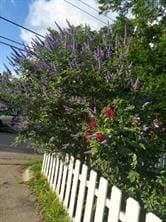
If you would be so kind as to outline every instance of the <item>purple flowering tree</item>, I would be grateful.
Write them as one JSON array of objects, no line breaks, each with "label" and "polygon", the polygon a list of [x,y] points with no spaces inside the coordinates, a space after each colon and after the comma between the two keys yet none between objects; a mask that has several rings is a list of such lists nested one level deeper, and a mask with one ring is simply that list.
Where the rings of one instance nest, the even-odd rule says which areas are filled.
[{"label": "purple flowering tree", "polygon": [[[113,31],[106,27],[98,31],[91,31],[89,27],[74,27],[68,21],[68,28],[62,29],[57,25],[60,31],[50,30],[44,41],[39,38],[33,40],[30,47],[25,47],[25,52],[21,52],[13,49],[13,53],[9,59],[11,64],[20,75],[19,84],[15,84],[15,89],[13,93],[13,99],[21,108],[24,113],[26,120],[26,126],[21,135],[24,138],[30,138],[36,146],[55,152],[68,153],[73,155],[82,159],[86,159],[89,164],[97,169],[99,173],[104,174],[111,182],[116,184],[127,192],[139,199],[146,196],[144,192],[143,196],[140,192],[142,189],[149,190],[153,188],[148,181],[152,181],[155,188],[154,190],[155,196],[159,189],[163,190],[163,182],[162,169],[155,167],[158,161],[164,152],[164,121],[162,113],[158,112],[154,103],[159,98],[152,93],[149,77],[145,71],[152,70],[153,66],[150,59],[152,55],[146,54],[149,49],[147,43],[142,46],[138,39],[138,49],[133,41],[134,26],[130,22],[126,25],[119,28],[118,24],[113,25]],[[150,202],[154,200],[151,195],[146,207],[150,209]],[[160,49],[158,53],[153,52],[154,59],[156,55],[160,55]],[[143,69],[145,63],[143,58],[145,58],[148,65]],[[157,93],[157,86],[154,91]],[[106,117],[102,114],[106,112]],[[137,54],[132,50],[136,50]]]}]

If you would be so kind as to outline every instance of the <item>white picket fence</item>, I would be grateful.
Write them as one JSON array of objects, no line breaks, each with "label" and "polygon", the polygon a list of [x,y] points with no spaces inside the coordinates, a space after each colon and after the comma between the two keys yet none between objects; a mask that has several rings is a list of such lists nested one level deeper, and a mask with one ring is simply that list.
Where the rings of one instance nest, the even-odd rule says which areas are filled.
[{"label": "white picket fence", "polygon": [[42,167],[42,174],[46,176],[48,180],[51,189],[58,195],[64,206],[68,211],[70,218],[75,222],[115,222],[162,222],[162,220],[155,215],[151,213],[147,213],[144,219],[140,218],[141,216],[141,209],[139,204],[137,201],[130,197],[125,201],[125,209],[122,210],[122,191],[115,186],[114,185],[109,193],[108,186],[108,181],[102,177],[97,181],[97,174],[94,170],[89,171],[87,166],[84,163],[82,166],[80,161],[76,160],[71,156],[69,160],[66,156],[66,161],[63,161],[54,154],[44,154],[44,155]]}]

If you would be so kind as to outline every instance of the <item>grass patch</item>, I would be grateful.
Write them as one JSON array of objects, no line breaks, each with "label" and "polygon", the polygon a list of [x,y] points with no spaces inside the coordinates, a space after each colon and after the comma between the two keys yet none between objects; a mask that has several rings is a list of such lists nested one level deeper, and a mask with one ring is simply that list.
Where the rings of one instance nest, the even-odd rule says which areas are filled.
[{"label": "grass patch", "polygon": [[41,172],[41,165],[42,165],[41,161],[35,161],[27,163],[29,164],[26,165],[31,168],[31,169],[34,174],[34,178],[30,181],[29,180],[28,184],[33,191],[37,197],[38,202],[41,209],[44,222],[70,222],[70,221],[69,217],[62,204],[59,200],[55,193],[54,193],[49,189],[49,185],[45,177],[42,176],[40,172]]}]

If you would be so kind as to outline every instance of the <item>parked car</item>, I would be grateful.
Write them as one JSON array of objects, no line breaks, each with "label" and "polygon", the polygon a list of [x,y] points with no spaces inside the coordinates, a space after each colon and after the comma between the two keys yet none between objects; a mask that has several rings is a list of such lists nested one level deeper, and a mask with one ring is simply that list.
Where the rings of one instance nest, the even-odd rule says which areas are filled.
[{"label": "parked car", "polygon": [[12,116],[1,115],[0,118],[0,132],[18,132],[22,130],[23,128],[23,120],[22,116],[18,116],[14,115],[15,116],[10,115]]},{"label": "parked car", "polygon": [[1,114],[0,119],[3,123],[4,124],[10,125],[11,123],[11,119],[12,121],[13,116],[7,115],[2,115]]}]

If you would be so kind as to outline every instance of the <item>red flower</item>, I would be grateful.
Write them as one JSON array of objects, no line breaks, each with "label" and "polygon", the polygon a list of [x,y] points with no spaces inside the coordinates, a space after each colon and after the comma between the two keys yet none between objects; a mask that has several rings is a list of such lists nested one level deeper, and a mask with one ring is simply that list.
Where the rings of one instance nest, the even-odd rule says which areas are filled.
[{"label": "red flower", "polygon": [[89,131],[86,131],[85,134],[85,139],[87,143],[90,139],[91,135]]},{"label": "red flower", "polygon": [[96,133],[95,135],[96,139],[101,140],[103,140],[105,136],[104,135],[103,133]]},{"label": "red flower", "polygon": [[112,118],[115,112],[114,113],[114,109],[110,108],[106,108],[104,111],[104,113],[108,118]]},{"label": "red flower", "polygon": [[91,120],[89,124],[91,128],[95,128],[96,126],[96,121],[95,120]]}]

